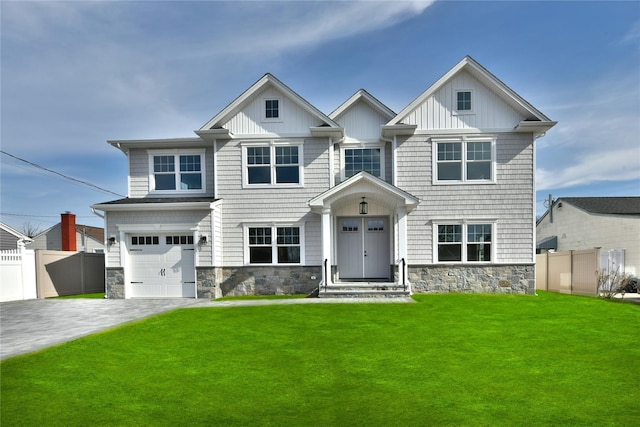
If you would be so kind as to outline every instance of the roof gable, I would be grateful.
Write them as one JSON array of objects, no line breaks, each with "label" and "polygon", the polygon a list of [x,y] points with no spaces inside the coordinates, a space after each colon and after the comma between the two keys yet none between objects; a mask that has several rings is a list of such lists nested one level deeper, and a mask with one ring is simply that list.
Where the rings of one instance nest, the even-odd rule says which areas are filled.
[{"label": "roof gable", "polygon": [[[467,56],[413,101],[388,123],[389,126],[404,124],[418,124],[418,129],[425,125],[426,118],[420,123],[414,123],[420,121],[416,114],[430,101],[434,102],[451,111],[453,107],[453,99],[456,89],[470,89],[485,98],[491,98],[495,101],[500,101],[502,113],[511,116],[509,120],[515,122],[513,126],[516,130],[542,133],[554,126],[556,122],[551,121],[548,117],[530,104],[471,57]],[[483,102],[488,102],[487,99],[483,99]],[[434,111],[432,107],[429,111]],[[475,127],[471,125],[467,127]]]},{"label": "roof gable", "polygon": [[380,132],[381,126],[385,124],[396,115],[393,111],[365,90],[360,89],[328,116],[333,120],[345,128],[345,134],[349,137],[361,140],[378,140],[380,137]]},{"label": "roof gable", "polygon": [[0,222],[0,229],[12,235],[18,239],[19,240],[31,240],[29,237],[22,233],[16,230],[4,223]]},{"label": "roof gable", "polygon": [[[291,130],[292,123],[282,125],[283,121],[295,118],[297,124],[293,130],[297,132],[302,125],[308,133],[310,127],[323,127],[340,128],[335,122],[271,74],[267,73],[215,116],[201,127],[197,133],[223,128],[232,133],[283,133],[282,129]],[[265,98],[281,100],[284,119],[275,121],[261,121],[263,113],[263,102]]]}]

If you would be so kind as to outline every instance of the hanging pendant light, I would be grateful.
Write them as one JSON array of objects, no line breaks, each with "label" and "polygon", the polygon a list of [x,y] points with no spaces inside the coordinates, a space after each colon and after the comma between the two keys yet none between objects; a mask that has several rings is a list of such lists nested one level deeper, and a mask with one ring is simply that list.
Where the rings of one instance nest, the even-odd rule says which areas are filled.
[{"label": "hanging pendant light", "polygon": [[362,197],[362,202],[359,203],[359,213],[362,215],[364,215],[368,214],[368,204],[365,200],[365,197]]}]

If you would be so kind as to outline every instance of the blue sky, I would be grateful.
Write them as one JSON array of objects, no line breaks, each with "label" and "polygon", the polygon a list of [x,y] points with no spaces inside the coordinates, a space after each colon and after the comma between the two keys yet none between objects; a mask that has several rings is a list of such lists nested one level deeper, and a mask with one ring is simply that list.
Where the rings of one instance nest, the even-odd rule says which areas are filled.
[{"label": "blue sky", "polygon": [[[398,113],[466,55],[470,55],[558,124],[537,145],[538,214],[543,213],[545,197],[640,195],[640,2],[487,2],[437,1],[433,2],[337,1],[229,2],[207,1],[95,1],[41,2],[1,1],[1,150],[125,196],[127,191],[126,156],[106,143],[110,139],[188,137],[268,71],[327,114],[362,87]],[[0,220],[20,230],[26,222],[45,229],[59,222],[60,212],[73,211],[81,224],[103,226],[102,220],[91,213],[89,205],[119,198],[34,168],[2,154]]]}]

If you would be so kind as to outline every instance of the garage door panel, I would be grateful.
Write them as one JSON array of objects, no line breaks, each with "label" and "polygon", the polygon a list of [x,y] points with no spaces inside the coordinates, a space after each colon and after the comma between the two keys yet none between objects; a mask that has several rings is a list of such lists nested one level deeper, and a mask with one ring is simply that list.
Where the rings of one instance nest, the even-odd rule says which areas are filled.
[{"label": "garage door panel", "polygon": [[[157,236],[151,237],[138,235],[128,239],[130,260],[130,278],[132,297],[195,297],[195,277],[194,256],[195,252],[191,244],[180,244],[180,239],[185,242],[193,242],[193,237],[177,237]],[[138,243],[145,242],[144,246]],[[172,245],[174,241],[179,243]]]}]

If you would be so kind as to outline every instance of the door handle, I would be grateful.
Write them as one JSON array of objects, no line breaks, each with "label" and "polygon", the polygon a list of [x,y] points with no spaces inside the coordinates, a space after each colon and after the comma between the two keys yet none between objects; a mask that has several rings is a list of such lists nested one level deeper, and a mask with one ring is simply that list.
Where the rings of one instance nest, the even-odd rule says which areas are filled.
[{"label": "door handle", "polygon": [[365,249],[364,254],[365,258],[367,256],[367,252]]}]

